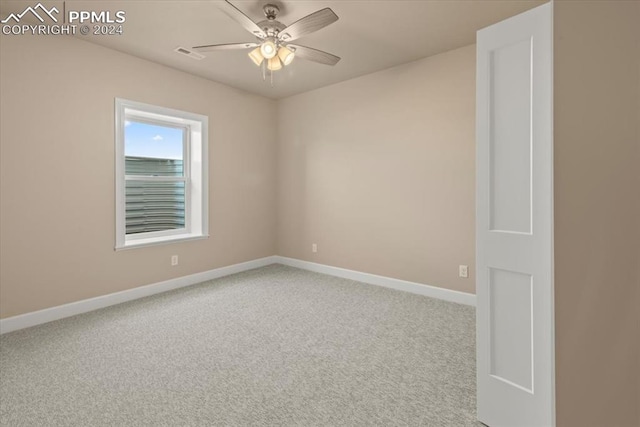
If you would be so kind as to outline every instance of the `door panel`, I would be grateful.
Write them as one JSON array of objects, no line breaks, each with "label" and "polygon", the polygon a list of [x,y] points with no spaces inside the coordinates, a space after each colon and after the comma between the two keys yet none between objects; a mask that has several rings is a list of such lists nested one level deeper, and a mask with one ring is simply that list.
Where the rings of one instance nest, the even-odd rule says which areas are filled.
[{"label": "door panel", "polygon": [[532,44],[530,38],[516,43],[502,46],[491,51],[489,61],[491,79],[489,91],[489,104],[491,121],[489,145],[491,178],[489,192],[491,200],[490,223],[492,230],[498,230],[531,233],[531,130],[530,125],[531,77],[530,73]]},{"label": "door panel", "polygon": [[489,332],[490,346],[490,374],[497,379],[519,387],[524,390],[532,392],[533,384],[532,330],[532,275],[490,268],[489,288],[490,316],[490,328]]},{"label": "door panel", "polygon": [[553,271],[552,104],[552,66],[551,5],[546,4],[478,32],[477,47],[477,287],[477,337],[478,419],[491,426],[551,426],[555,424],[554,394]]}]

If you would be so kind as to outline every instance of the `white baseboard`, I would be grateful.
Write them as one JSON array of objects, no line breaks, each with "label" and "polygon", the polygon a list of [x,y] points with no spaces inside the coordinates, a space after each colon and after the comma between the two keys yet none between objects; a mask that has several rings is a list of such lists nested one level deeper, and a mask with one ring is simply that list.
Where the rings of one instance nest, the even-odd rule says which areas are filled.
[{"label": "white baseboard", "polygon": [[275,256],[271,256],[215,269],[140,287],[62,305],[24,314],[3,319],[0,319],[0,334],[6,333],[25,328],[72,316],[129,301],[164,292],[188,286],[248,270],[272,264],[277,262]]},{"label": "white baseboard", "polygon": [[200,283],[233,274],[277,263],[306,270],[399,290],[457,303],[474,306],[476,302],[476,295],[472,294],[366,273],[280,256],[272,256],[263,258],[219,268],[127,290],[62,305],[11,317],[0,320],[0,334],[6,333],[99,309],[156,294]]},{"label": "white baseboard", "polygon": [[275,262],[285,265],[311,271],[344,278],[366,283],[421,295],[456,303],[474,306],[476,305],[476,295],[418,283],[412,282],[336,267],[290,258],[279,256],[275,256]]}]

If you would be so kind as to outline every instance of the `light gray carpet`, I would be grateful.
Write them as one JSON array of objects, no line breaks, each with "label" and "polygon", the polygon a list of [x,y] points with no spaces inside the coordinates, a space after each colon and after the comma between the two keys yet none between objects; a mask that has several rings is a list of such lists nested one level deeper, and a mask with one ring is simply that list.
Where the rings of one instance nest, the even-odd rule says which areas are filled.
[{"label": "light gray carpet", "polygon": [[0,423],[4,426],[90,426],[301,425],[396,425],[455,426],[482,425],[475,422],[475,311],[470,307],[278,265],[274,265],[0,336]]}]

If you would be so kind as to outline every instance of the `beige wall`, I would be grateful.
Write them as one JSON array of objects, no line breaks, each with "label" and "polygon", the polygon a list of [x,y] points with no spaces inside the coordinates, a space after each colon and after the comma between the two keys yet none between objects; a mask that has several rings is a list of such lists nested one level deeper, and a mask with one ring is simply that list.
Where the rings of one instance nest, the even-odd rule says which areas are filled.
[{"label": "beige wall", "polygon": [[639,155],[640,49],[640,2],[572,2],[557,1],[554,8],[555,108],[555,266],[557,426],[640,426],[638,386],[640,380],[639,323],[640,304],[638,292],[640,285],[640,159]]},{"label": "beige wall", "polygon": [[[3,318],[270,255],[275,254],[275,125],[275,102],[70,37],[2,36],[0,80],[1,102],[1,218],[0,313]],[[206,240],[114,252],[114,97],[119,97],[208,115],[210,128],[210,238]],[[170,267],[170,257],[179,254],[180,266]]]},{"label": "beige wall", "polygon": [[[278,254],[285,256],[467,292],[475,293],[474,265],[475,219],[475,45],[463,48],[285,99],[278,104]],[[458,279],[458,264],[470,265],[470,279]],[[311,253],[311,243],[318,243],[318,253]]]}]

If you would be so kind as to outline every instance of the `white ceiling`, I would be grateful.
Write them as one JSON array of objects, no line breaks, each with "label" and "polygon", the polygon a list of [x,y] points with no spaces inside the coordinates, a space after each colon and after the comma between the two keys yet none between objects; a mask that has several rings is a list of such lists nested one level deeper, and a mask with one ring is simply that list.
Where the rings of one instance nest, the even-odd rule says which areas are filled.
[{"label": "white ceiling", "polygon": [[[140,1],[66,1],[66,10],[123,10],[127,13],[123,36],[76,36],[92,42],[270,98],[282,98],[474,43],[477,30],[545,2],[540,0],[517,1],[513,0],[371,0],[305,1],[237,0],[231,1],[254,21],[263,20],[262,5],[273,2],[282,9],[277,19],[287,25],[321,8],[330,7],[341,19],[325,28],[295,42],[341,56],[341,61],[333,67],[297,59],[290,65],[274,74],[274,87],[262,80],[260,68],[255,66],[247,56],[248,50],[207,52],[205,59],[198,61],[174,52],[175,47],[190,48],[195,45],[256,41],[253,37],[221,10],[221,2],[209,0],[197,1],[152,0]],[[37,4],[37,0],[14,2],[2,0],[2,18],[10,11],[22,11],[25,6]],[[62,3],[42,1],[45,5]]]}]

